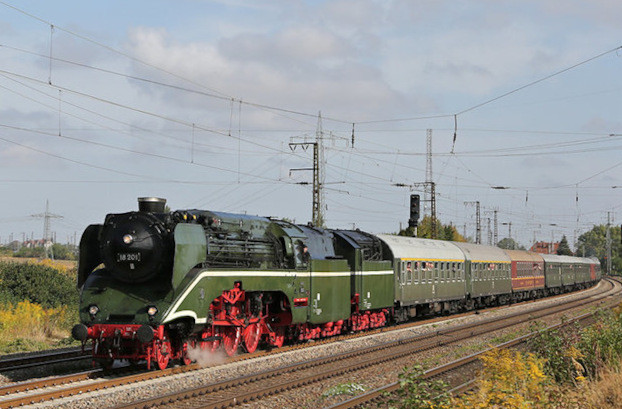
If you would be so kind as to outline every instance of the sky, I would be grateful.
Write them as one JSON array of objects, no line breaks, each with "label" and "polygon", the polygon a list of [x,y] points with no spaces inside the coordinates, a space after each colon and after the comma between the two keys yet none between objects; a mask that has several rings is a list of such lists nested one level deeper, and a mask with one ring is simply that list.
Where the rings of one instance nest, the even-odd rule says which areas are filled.
[{"label": "sky", "polygon": [[[394,233],[407,225],[410,194],[426,198],[422,183],[430,172],[436,187],[437,219],[475,237],[475,201],[480,203],[483,244],[493,235],[496,213],[498,240],[510,236],[529,248],[534,240],[557,241],[565,234],[571,244],[594,224],[622,223],[622,21],[622,3],[614,0],[478,1],[269,0],[265,1],[68,1],[0,0],[0,232],[0,241],[43,236],[43,213],[48,201],[52,228],[58,242],[73,242],[89,224],[102,223],[106,214],[136,210],[138,196],[164,197],[172,210],[193,208],[287,218],[303,224],[311,220],[313,147],[300,143],[321,141],[324,217],[329,228],[358,228],[374,233]],[[427,135],[431,135],[432,162],[427,161]],[[423,213],[429,213],[429,202],[423,201]]]}]

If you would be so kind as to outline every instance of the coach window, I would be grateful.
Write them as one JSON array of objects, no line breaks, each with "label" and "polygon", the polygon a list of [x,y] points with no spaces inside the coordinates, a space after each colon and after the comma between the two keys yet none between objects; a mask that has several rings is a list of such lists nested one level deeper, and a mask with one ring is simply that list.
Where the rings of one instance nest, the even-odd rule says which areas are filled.
[{"label": "coach window", "polygon": [[421,273],[420,268],[420,263],[417,261],[413,263],[414,279],[414,281],[416,284],[420,282],[420,277]]},{"label": "coach window", "polygon": [[415,267],[415,270],[414,268],[415,274],[415,279],[417,283],[420,283],[421,281],[421,265],[419,261],[418,261],[414,263]]},{"label": "coach window", "polygon": [[400,276],[400,280],[404,285],[406,282],[406,262],[402,261],[402,270]]}]

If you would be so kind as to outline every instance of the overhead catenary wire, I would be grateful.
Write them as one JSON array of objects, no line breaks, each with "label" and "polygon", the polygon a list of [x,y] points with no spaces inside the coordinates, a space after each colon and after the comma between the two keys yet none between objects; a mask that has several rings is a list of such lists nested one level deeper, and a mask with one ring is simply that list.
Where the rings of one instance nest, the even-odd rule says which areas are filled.
[{"label": "overhead catenary wire", "polygon": [[[351,160],[354,162],[359,163],[364,161],[364,159],[360,159],[367,157],[368,159],[373,155],[379,155],[382,153],[377,153],[369,154],[371,153],[363,154],[366,156],[360,155],[364,153],[361,151],[355,151],[351,150],[348,154],[348,164]],[[503,95],[493,99],[492,99],[483,103],[478,106],[475,106],[459,113],[460,114],[468,112],[472,109],[476,109],[480,106],[482,106],[486,104],[491,103],[497,99],[502,98]],[[336,170],[340,171],[345,174],[350,174],[350,166],[349,164],[346,166],[342,166],[339,168],[333,168],[332,171]],[[372,170],[372,175],[377,177],[373,180],[379,181],[377,183],[383,183],[382,180],[391,180],[391,177],[384,177],[384,175],[374,174]],[[368,177],[365,175],[369,175],[369,172],[365,172],[365,168],[361,168],[361,171],[358,171],[358,175],[355,168],[355,172],[352,172],[352,175],[362,176],[363,177]],[[224,99],[229,99],[230,97],[224,94],[220,95],[216,93],[214,93],[215,96],[219,96]],[[355,184],[360,181],[355,181],[354,178],[349,178],[349,183]],[[357,137],[359,132],[364,132],[366,131],[359,128],[361,127],[356,127]],[[382,165],[383,161],[376,158],[372,159],[377,163]],[[57,59],[52,59],[52,51],[50,51],[50,64],[53,60],[56,64]],[[479,186],[481,189],[488,188],[492,185],[489,184],[488,186],[485,185]],[[510,96],[510,93],[519,91],[520,88],[505,94]],[[238,138],[238,148],[242,140],[241,138]],[[396,156],[396,163],[397,161],[397,156],[394,151],[389,153]],[[615,168],[615,166],[609,169],[605,169],[602,173]],[[317,116],[314,114],[310,114],[309,117],[314,118]],[[449,114],[446,116],[454,116],[454,120],[457,114]],[[360,184],[362,188],[364,184],[362,177]],[[67,103],[63,100],[63,108],[66,109],[65,104]],[[370,189],[367,189],[365,194],[369,195]],[[356,123],[357,122],[351,122],[353,129]],[[66,133],[66,128],[63,128],[63,133]],[[459,152],[458,155],[464,154],[464,152]],[[60,117],[61,110],[59,107],[59,115]],[[61,98],[58,98],[59,103],[60,105]],[[377,182],[369,182],[367,184],[375,183]],[[1,3],[6,5],[6,2],[0,2]],[[242,104],[241,99],[240,101],[240,107]],[[60,129],[60,120],[59,122],[59,131]],[[273,150],[274,153],[279,150]],[[240,162],[238,158],[238,167]],[[202,84],[194,84],[199,86]],[[193,124],[195,122],[187,122]],[[357,147],[359,143],[357,139]],[[238,149],[238,156],[239,154],[240,150]],[[189,91],[193,91],[189,88],[188,89]],[[59,93],[62,92],[59,88]],[[392,189],[387,189],[388,192]],[[446,117],[443,114],[442,117]],[[186,123],[185,126],[189,126]],[[402,164],[398,164],[399,167]],[[598,176],[597,174],[593,177]],[[67,98],[62,98],[64,100]],[[166,118],[162,120],[167,120]],[[499,156],[498,154],[494,156]],[[65,115],[65,113],[62,114]],[[205,131],[210,132],[211,131]],[[363,123],[365,122],[360,122]],[[194,129],[194,124],[193,127]],[[231,125],[230,128],[231,130]],[[478,153],[473,153],[476,154]],[[239,172],[238,175],[239,177]]]},{"label": "overhead catenary wire", "polygon": [[[466,108],[454,113],[415,116],[402,118],[352,121],[324,116],[322,119],[350,125],[395,122],[399,122],[453,117],[456,122],[458,116],[477,109],[525,89],[533,86],[590,62],[608,54],[615,52],[622,49],[622,45],[617,47],[603,52],[541,78],[516,88],[490,99]],[[244,101],[203,85],[184,77],[142,60],[122,51],[92,39],[86,36],[64,28],[50,22],[24,10],[0,0],[1,4],[33,19],[49,26],[63,31],[71,35],[123,56],[129,59],[177,78],[185,81],[201,88],[208,89],[224,98],[232,99],[251,106],[314,118],[316,114],[309,113],[263,104]],[[455,135],[454,133],[454,146],[455,144]],[[457,132],[457,122],[455,126]]]}]

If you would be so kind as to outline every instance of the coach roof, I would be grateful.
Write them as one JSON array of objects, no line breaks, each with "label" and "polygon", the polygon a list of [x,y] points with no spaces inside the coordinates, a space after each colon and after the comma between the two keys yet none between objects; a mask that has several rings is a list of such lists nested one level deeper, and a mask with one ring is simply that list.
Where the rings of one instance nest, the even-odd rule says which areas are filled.
[{"label": "coach roof", "polygon": [[406,259],[435,260],[454,261],[463,262],[465,258],[463,252],[451,242],[419,238],[381,234],[377,235],[387,246],[393,255],[393,258]]}]

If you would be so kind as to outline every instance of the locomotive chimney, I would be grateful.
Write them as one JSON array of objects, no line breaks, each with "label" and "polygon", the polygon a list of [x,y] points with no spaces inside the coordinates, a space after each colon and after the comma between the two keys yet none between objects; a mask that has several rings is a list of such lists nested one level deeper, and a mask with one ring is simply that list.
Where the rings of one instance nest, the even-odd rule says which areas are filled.
[{"label": "locomotive chimney", "polygon": [[143,197],[138,199],[139,212],[160,213],[164,213],[165,211],[166,199],[162,198],[150,197]]}]

